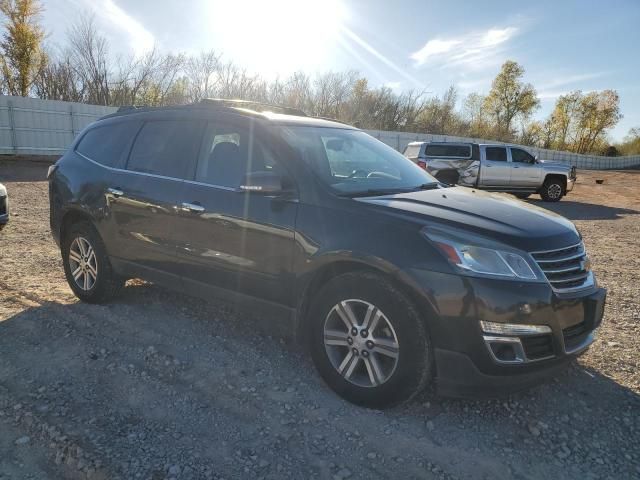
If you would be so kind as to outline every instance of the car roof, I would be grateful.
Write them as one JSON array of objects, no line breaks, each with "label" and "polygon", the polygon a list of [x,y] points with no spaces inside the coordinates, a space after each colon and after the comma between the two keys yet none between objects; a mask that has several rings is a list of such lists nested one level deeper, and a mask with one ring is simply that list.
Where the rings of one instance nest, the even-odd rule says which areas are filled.
[{"label": "car roof", "polygon": [[[281,125],[310,126],[316,127],[350,129],[358,130],[354,127],[336,120],[321,117],[307,116],[300,110],[284,107],[250,102],[234,101],[217,101],[211,100],[187,105],[160,107],[122,107],[116,112],[100,118],[99,120],[122,118],[161,117],[165,114],[198,112],[202,113],[220,111],[242,115],[263,120],[272,124]],[[270,110],[283,110],[285,114]],[[253,105],[260,106],[260,108],[248,108]]]}]

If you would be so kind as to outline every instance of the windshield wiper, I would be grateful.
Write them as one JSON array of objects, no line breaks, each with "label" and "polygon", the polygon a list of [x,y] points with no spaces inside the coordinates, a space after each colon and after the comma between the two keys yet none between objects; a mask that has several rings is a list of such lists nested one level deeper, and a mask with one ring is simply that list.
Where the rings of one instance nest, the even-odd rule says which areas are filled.
[{"label": "windshield wiper", "polygon": [[417,187],[401,188],[373,189],[362,190],[354,192],[344,192],[339,195],[353,198],[358,197],[377,196],[399,194],[404,193],[408,193],[423,190],[429,190],[439,188],[440,184],[437,182],[433,182],[415,186]]}]

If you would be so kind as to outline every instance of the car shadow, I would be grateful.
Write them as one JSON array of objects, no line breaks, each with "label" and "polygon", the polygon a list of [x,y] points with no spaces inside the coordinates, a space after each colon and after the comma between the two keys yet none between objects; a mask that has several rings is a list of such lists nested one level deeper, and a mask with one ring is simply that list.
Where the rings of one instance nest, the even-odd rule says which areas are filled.
[{"label": "car shadow", "polygon": [[[547,383],[518,394],[489,400],[447,399],[427,391],[408,404],[381,412],[364,409],[344,402],[321,382],[306,354],[299,346],[273,335],[260,317],[245,317],[229,305],[203,302],[144,283],[127,286],[119,300],[107,305],[63,304],[27,298],[34,305],[0,322],[0,351],[2,355],[0,393],[23,410],[37,412],[24,428],[43,429],[39,423],[55,423],[62,432],[73,432],[76,443],[87,452],[131,450],[133,458],[150,450],[167,459],[174,447],[216,465],[226,465],[225,476],[243,473],[226,464],[225,450],[251,448],[252,432],[267,431],[276,438],[297,436],[292,445],[281,441],[278,455],[321,465],[322,450],[315,445],[346,436],[361,444],[359,450],[388,459],[387,465],[360,459],[338,448],[331,451],[335,465],[356,463],[365,477],[419,478],[418,466],[395,459],[421,459],[423,467],[446,475],[441,478],[582,478],[588,473],[598,478],[609,476],[614,464],[621,479],[637,475],[633,462],[620,461],[621,456],[637,454],[629,437],[637,434],[640,395],[578,362]],[[121,474],[120,462],[103,464],[107,476]],[[144,425],[157,432],[176,432],[171,435],[137,436]],[[230,426],[246,435],[234,436],[220,426]],[[238,443],[215,449],[209,445],[225,445],[236,437]],[[321,478],[332,476],[320,470]]]},{"label": "car shadow", "polygon": [[540,207],[561,215],[571,220],[613,220],[621,218],[622,215],[639,215],[640,211],[626,208],[612,207],[603,205],[563,200],[557,203],[545,202],[535,199],[527,199],[527,203]]}]

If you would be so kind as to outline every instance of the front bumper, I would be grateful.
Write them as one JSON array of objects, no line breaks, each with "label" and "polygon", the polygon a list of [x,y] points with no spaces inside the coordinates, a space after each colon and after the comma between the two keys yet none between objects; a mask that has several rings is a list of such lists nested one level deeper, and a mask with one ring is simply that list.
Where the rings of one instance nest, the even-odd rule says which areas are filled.
[{"label": "front bumper", "polygon": [[567,193],[573,190],[576,180],[576,178],[567,178],[566,191]]},{"label": "front bumper", "polygon": [[[433,344],[436,367],[436,387],[439,393],[451,396],[494,396],[527,388],[555,375],[573,359],[585,351],[594,339],[594,332],[602,320],[606,295],[606,291],[595,286],[585,291],[561,295],[554,292],[548,284],[474,278],[417,270],[406,271],[430,307],[428,325]],[[548,326],[550,331],[541,334],[519,335],[487,333],[481,330],[481,321],[508,324]],[[520,343],[523,358],[500,357],[500,351],[491,349],[496,345],[501,346],[503,341]]]}]

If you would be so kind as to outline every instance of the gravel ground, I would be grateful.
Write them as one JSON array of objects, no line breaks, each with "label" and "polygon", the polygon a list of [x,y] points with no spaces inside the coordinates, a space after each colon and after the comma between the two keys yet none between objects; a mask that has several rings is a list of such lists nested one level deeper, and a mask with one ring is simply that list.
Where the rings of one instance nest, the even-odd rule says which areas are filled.
[{"label": "gravel ground", "polygon": [[[410,404],[383,412],[358,408],[339,399],[323,385],[304,351],[288,339],[272,336],[260,318],[230,311],[225,305],[206,303],[131,280],[120,299],[104,307],[78,303],[65,283],[58,251],[49,233],[47,186],[42,180],[46,166],[26,162],[0,161],[0,181],[8,186],[13,217],[0,236],[0,479],[58,478],[83,479],[386,478],[498,479],[517,478],[640,478],[640,258],[640,172],[581,172],[575,191],[558,205],[543,204],[534,198],[531,203],[550,208],[576,221],[584,236],[599,282],[609,289],[608,308],[595,345],[563,374],[546,384],[520,394],[494,400],[468,401],[445,399],[426,392]],[[595,186],[595,177],[606,181]]]}]

